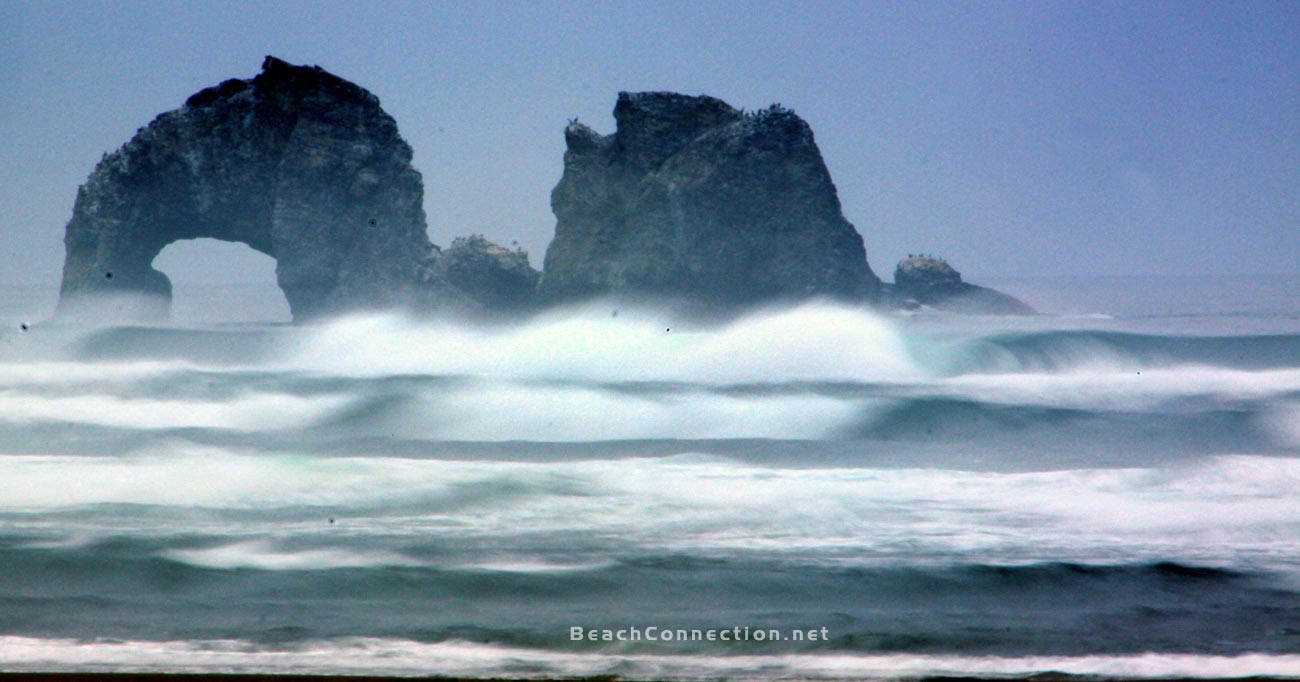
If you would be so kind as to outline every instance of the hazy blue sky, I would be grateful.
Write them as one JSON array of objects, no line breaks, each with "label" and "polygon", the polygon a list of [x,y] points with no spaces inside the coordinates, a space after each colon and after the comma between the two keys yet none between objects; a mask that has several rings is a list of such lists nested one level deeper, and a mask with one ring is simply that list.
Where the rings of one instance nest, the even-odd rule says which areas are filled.
[{"label": "hazy blue sky", "polygon": [[[454,235],[479,231],[500,242],[519,240],[538,266],[554,227],[548,195],[561,174],[564,123],[575,115],[602,132],[613,132],[612,110],[617,91],[661,89],[710,94],[747,109],[779,101],[809,120],[838,189],[845,214],[864,236],[871,266],[887,279],[900,256],[921,251],[945,255],[971,279],[1003,275],[1300,272],[1300,2],[312,2],[0,2],[0,219],[4,220],[0,281],[59,282],[63,235],[77,189],[102,154],[124,144],[138,128],[205,86],[257,74],[264,54],[322,67],[371,89],[398,122],[424,177],[431,238],[444,247]],[[168,250],[169,270],[192,268],[199,277],[242,270],[245,263]]]}]

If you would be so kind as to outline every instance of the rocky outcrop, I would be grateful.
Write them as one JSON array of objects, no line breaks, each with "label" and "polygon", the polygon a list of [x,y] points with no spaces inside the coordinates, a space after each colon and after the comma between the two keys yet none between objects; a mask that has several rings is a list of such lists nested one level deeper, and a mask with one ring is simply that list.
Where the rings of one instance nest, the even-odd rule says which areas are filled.
[{"label": "rocky outcrop", "polygon": [[649,294],[735,304],[822,295],[855,300],[871,299],[880,283],[867,264],[862,238],[843,216],[835,188],[806,121],[780,106],[746,114],[717,99],[658,92],[620,94],[614,112],[617,130],[606,137],[575,121],[567,127],[564,172],[550,199],[557,219],[556,234],[546,253],[540,292],[548,300],[612,293]]},{"label": "rocky outcrop", "polygon": [[[294,66],[269,56],[254,79],[227,81],[191,96],[180,109],[162,114],[98,164],[79,192],[65,235],[66,255],[58,313],[85,311],[111,323],[130,316],[166,314],[172,285],[151,261],[173,241],[205,237],[243,243],[276,259],[276,277],[296,321],[356,309],[392,308],[521,311],[543,302],[614,293],[728,306],[820,296],[997,313],[1031,311],[1012,297],[962,282],[959,273],[937,259],[915,258],[899,264],[894,285],[884,287],[868,266],[861,236],[842,214],[838,195],[807,123],[780,105],[746,114],[717,99],[660,92],[618,94],[615,133],[603,136],[574,120],[565,130],[564,174],[551,196],[557,231],[546,253],[544,275],[530,267],[526,252],[496,245],[479,236],[457,239],[445,254],[427,240],[421,175],[411,166],[412,151],[373,94],[318,67]],[[123,293],[146,307],[122,308]]]},{"label": "rocky outcrop", "polygon": [[80,189],[65,237],[66,255],[59,308],[63,313],[92,303],[102,294],[144,294],[156,302],[156,312],[164,312],[170,299],[170,281],[150,265],[155,256],[172,241],[202,237],[241,242],[276,259],[276,276],[296,320],[359,307],[412,306],[425,309],[460,304],[465,297],[448,284],[440,255],[427,238],[421,176],[411,165],[412,151],[374,95],[317,67],[295,66],[267,56],[260,74],[250,80],[230,80],[191,96],[180,109],[160,115],[118,151],[104,157]]},{"label": "rocky outcrop", "polygon": [[929,256],[911,256],[898,264],[895,270],[893,286],[887,289],[887,300],[901,307],[916,307],[922,304],[937,309],[963,313],[1016,315],[1035,314],[1033,309],[1017,299],[998,291],[964,282],[960,273],[951,266],[946,260]]},{"label": "rocky outcrop", "polygon": [[509,249],[493,243],[479,235],[456,238],[444,253],[447,277],[452,284],[474,298],[487,310],[517,311],[533,306],[540,273],[530,266],[527,252],[521,249]]}]

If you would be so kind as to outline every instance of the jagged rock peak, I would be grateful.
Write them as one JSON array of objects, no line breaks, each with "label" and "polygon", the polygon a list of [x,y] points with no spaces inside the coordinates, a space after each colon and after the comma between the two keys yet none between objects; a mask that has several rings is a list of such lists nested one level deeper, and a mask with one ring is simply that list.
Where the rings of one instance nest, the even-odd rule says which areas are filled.
[{"label": "jagged rock peak", "polygon": [[861,236],[843,216],[836,190],[806,122],[779,105],[748,115],[713,97],[660,92],[622,93],[615,106],[616,132],[604,137],[575,120],[564,129],[567,147],[563,177],[552,193],[552,207],[557,219],[556,234],[547,251],[541,290],[547,299],[615,293],[649,294],[733,304],[824,295],[855,299],[872,298],[880,283],[868,266]]},{"label": "jagged rock peak", "polygon": [[201,107],[251,88],[259,89],[264,93],[277,93],[279,97],[299,98],[308,93],[329,92],[329,96],[334,99],[363,101],[371,106],[379,107],[379,99],[358,85],[328,72],[319,66],[297,66],[269,55],[264,58],[260,73],[252,79],[229,79],[216,86],[206,88],[189,97],[184,104],[188,107]]},{"label": "jagged rock peak", "polygon": [[708,131],[741,120],[742,114],[721,100],[703,95],[694,97],[668,92],[650,92],[638,93],[620,92],[614,111],[616,126],[616,160],[631,169],[644,170],[657,167],[668,158]]},{"label": "jagged rock peak", "polygon": [[438,251],[427,239],[421,175],[411,166],[412,151],[374,94],[317,66],[298,66],[267,56],[258,75],[248,80],[228,80],[194,94],[178,109],[160,115],[117,151],[104,157],[81,188],[65,236],[66,255],[60,301],[60,313],[88,306],[93,314],[111,314],[113,309],[93,304],[101,295],[142,294],[156,301],[156,312],[165,312],[170,299],[170,281],[150,265],[157,254],[173,241],[203,237],[241,242],[277,260],[277,279],[296,320],[354,308],[409,306],[423,309],[459,304],[464,297],[447,283]]}]

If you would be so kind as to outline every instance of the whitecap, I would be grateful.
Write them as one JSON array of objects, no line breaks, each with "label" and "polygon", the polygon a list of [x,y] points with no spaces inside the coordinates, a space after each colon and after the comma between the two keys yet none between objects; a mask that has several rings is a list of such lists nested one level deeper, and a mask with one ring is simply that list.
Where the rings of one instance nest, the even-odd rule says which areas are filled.
[{"label": "whitecap", "polygon": [[313,570],[386,566],[406,566],[421,565],[418,561],[397,553],[382,551],[357,551],[334,547],[300,548],[294,549],[278,546],[267,539],[245,541],[206,548],[167,550],[161,554],[166,558],[200,567],[222,569],[250,568],[264,570]]}]

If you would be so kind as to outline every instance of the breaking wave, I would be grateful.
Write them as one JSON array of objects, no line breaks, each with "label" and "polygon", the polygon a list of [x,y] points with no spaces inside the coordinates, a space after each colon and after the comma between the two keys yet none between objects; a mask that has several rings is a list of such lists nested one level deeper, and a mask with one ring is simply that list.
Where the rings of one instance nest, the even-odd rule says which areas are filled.
[{"label": "breaking wave", "polygon": [[[1300,335],[1138,335],[1118,319],[936,320],[934,315],[894,316],[820,301],[710,322],[650,308],[595,302],[504,325],[370,313],[304,326],[83,328],[48,324],[0,335],[0,667],[13,670],[289,671],[535,677],[602,675],[639,678],[898,678],[950,674],[1027,675],[1050,671],[1102,676],[1295,674],[1295,623],[1300,615]],[[568,628],[631,625],[828,628],[832,637],[816,644],[664,645],[571,642]]]},{"label": "breaking wave", "polygon": [[272,646],[239,640],[78,642],[69,640],[0,637],[0,661],[9,670],[45,670],[53,661],[76,671],[153,671],[209,673],[378,674],[419,677],[433,670],[450,677],[521,678],[578,678],[612,676],[630,679],[863,679],[899,680],[926,677],[983,675],[1011,679],[1029,678],[1044,671],[1102,679],[1237,678],[1300,676],[1300,656],[1293,654],[1202,655],[1192,654],[1164,654],[1000,657],[922,654],[847,655],[828,653],[816,655],[640,655],[547,651],[467,641],[428,643],[401,639],[359,638],[308,641],[290,646]]}]

